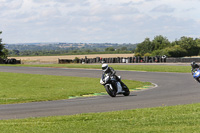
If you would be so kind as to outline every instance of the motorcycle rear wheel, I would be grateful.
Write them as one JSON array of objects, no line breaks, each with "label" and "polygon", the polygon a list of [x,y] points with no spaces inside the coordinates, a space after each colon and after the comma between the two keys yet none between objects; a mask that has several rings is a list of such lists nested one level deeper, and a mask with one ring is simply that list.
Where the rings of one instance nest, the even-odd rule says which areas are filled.
[{"label": "motorcycle rear wheel", "polygon": [[105,88],[108,94],[112,97],[116,97],[116,91],[111,89],[109,86],[105,86]]}]

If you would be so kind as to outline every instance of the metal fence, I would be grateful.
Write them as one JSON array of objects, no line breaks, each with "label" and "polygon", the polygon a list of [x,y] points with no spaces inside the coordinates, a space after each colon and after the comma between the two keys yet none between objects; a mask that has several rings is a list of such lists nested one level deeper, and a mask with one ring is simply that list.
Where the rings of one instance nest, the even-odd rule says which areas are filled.
[{"label": "metal fence", "polygon": [[198,62],[200,62],[200,58],[191,58],[187,57],[189,58],[168,58],[167,57],[166,62],[171,63],[179,63],[177,62],[184,63],[188,63],[193,61]]}]

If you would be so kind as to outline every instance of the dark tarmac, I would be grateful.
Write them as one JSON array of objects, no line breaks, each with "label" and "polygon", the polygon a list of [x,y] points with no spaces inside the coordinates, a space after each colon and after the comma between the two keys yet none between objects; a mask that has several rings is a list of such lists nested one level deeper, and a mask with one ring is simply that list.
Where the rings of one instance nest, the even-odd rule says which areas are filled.
[{"label": "dark tarmac", "polygon": [[[200,103],[200,84],[195,81],[190,73],[174,73],[152,72],[145,72],[123,71],[117,71],[117,75],[121,75],[122,79],[145,81],[151,82],[157,85],[157,87],[143,91],[131,92],[130,96],[126,97],[119,95],[117,97],[113,98],[107,95],[91,97],[62,100],[42,102],[37,102],[17,104],[0,105],[0,119],[15,119],[33,117],[51,116],[66,115],[71,115],[83,113],[87,113],[104,112],[122,110],[142,108],[146,108],[163,106],[180,105],[185,104]],[[24,67],[14,67],[0,66],[0,71],[3,72],[26,73],[35,74],[56,75],[67,76],[88,77],[101,78],[101,70],[77,69],[55,68]]]}]

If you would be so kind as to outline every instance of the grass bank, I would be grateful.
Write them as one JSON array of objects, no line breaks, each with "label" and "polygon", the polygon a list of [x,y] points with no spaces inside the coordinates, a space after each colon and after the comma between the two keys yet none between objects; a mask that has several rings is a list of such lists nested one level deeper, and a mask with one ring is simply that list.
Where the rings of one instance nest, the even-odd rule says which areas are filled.
[{"label": "grass bank", "polygon": [[[54,100],[67,99],[71,96],[83,96],[81,95],[96,93],[105,92],[105,90],[103,86],[99,83],[100,79],[98,78],[72,77],[61,76],[43,75],[29,74],[11,73],[0,72],[0,80],[1,78],[0,87],[0,104],[21,103],[28,102],[43,101]],[[127,86],[131,89],[137,88],[145,85],[149,85],[152,83],[146,82],[135,81],[129,80],[123,80]]]},{"label": "grass bank", "polygon": [[23,132],[46,133],[65,133],[63,132],[76,133],[109,133],[113,132],[118,133],[162,133],[167,133],[171,132],[176,133],[198,133],[200,130],[199,122],[200,124],[200,104],[193,104],[189,105],[183,105],[167,107],[150,108],[142,109],[131,110],[110,112],[102,113],[97,113],[83,114],[68,116],[60,116],[52,117],[34,118],[14,120],[0,120],[0,129],[2,133],[14,133],[12,132],[19,133]]},{"label": "grass bank", "polygon": [[[113,64],[115,65],[108,65],[114,68],[116,70],[122,70],[135,71],[139,71],[156,72],[171,72],[186,73],[190,73],[191,71],[191,66],[181,66],[163,65],[117,65]],[[3,66],[14,66],[31,67],[49,67],[66,68],[76,68],[93,69],[101,69],[101,64],[83,64],[37,64],[33,65],[22,64],[18,65],[0,65]]]}]

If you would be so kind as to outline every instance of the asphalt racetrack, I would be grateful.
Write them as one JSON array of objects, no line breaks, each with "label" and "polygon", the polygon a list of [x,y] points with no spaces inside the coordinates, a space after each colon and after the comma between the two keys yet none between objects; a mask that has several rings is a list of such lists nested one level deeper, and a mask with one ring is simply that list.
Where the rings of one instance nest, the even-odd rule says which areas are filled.
[{"label": "asphalt racetrack", "polygon": [[[185,104],[200,103],[200,84],[195,81],[190,73],[185,74],[183,73],[173,73],[151,72],[145,72],[123,71],[117,71],[117,75],[121,75],[123,79],[135,80],[152,82],[158,86],[152,89],[144,90],[146,91],[131,92],[130,96],[126,97],[119,95],[117,97],[113,98],[107,95],[101,96],[90,97],[73,99],[53,101],[25,103],[19,104],[0,105],[0,119],[14,119],[32,117],[49,116],[66,115],[70,115],[83,113],[98,112],[102,112],[122,110],[141,108],[144,108]],[[0,66],[0,71],[3,72],[26,73],[35,74],[56,75],[67,76],[90,77],[101,78],[101,70],[75,69],[53,68],[25,67],[14,67]]]}]

